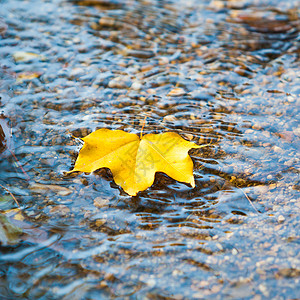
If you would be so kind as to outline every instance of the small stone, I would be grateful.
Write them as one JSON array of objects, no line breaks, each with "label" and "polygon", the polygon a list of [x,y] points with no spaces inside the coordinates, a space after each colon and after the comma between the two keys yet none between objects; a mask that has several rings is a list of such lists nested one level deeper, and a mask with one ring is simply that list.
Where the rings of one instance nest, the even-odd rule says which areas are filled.
[{"label": "small stone", "polygon": [[285,217],[281,215],[280,215],[277,220],[278,220],[279,223],[281,223],[285,221]]},{"label": "small stone", "polygon": [[294,102],[295,102],[295,98],[292,96],[287,96],[287,101],[291,103]]},{"label": "small stone", "polygon": [[58,205],[56,206],[55,206],[50,209],[50,213],[53,214],[55,214],[61,216],[65,216],[69,214],[70,212],[70,210],[67,206],[63,205]]},{"label": "small stone", "polygon": [[148,281],[146,282],[148,286],[153,287],[154,287],[156,283],[155,279],[148,279],[150,280],[146,280]]},{"label": "small stone", "polygon": [[101,198],[102,197],[98,197],[94,199],[94,206],[99,207],[97,208],[101,208],[107,205],[108,205],[109,201],[109,200]]},{"label": "small stone", "polygon": [[126,49],[122,54],[126,56],[130,56],[139,58],[146,59],[151,58],[155,56],[155,52],[151,51],[152,50],[140,50]]},{"label": "small stone", "polygon": [[276,146],[273,147],[274,152],[278,153],[282,152],[282,149],[280,147]]},{"label": "small stone", "polygon": [[214,285],[211,289],[212,293],[216,293],[220,291],[221,290],[221,286],[217,285]]},{"label": "small stone", "polygon": [[234,255],[237,255],[238,253],[237,249],[233,248],[231,252],[233,256]]},{"label": "small stone", "polygon": [[288,160],[290,161],[286,161],[284,164],[284,165],[289,167],[293,166],[294,163],[293,160]]},{"label": "small stone", "polygon": [[132,84],[128,77],[126,78],[117,77],[109,81],[108,86],[110,88],[122,89],[126,89],[130,87]]},{"label": "small stone", "polygon": [[223,251],[224,250],[222,245],[219,243],[217,243],[216,246],[220,251]]},{"label": "small stone", "polygon": [[300,127],[298,127],[294,129],[293,132],[295,135],[300,137]]},{"label": "small stone", "polygon": [[261,292],[262,292],[265,297],[268,297],[269,295],[269,293],[266,286],[264,284],[260,284],[258,287]]},{"label": "small stone", "polygon": [[214,0],[210,3],[209,7],[214,9],[215,10],[219,10],[223,9],[225,5],[223,1],[218,0]]},{"label": "small stone", "polygon": [[142,87],[142,83],[138,81],[137,81],[133,82],[133,84],[131,86],[132,89],[136,90],[140,90]]},{"label": "small stone", "polygon": [[248,129],[244,132],[247,134],[252,134],[254,131],[252,129]]},{"label": "small stone", "polygon": [[82,68],[73,68],[70,73],[70,76],[75,76],[80,75],[84,73],[84,69]]},{"label": "small stone", "polygon": [[163,121],[173,122],[177,120],[177,118],[173,115],[168,115],[164,117]]},{"label": "small stone", "polygon": [[180,88],[174,88],[174,89],[170,91],[167,95],[168,96],[175,96],[179,97],[177,96],[181,96],[187,93],[186,92],[184,89]]},{"label": "small stone", "polygon": [[252,127],[252,129],[256,130],[260,130],[261,128],[262,127],[258,124],[254,124]]},{"label": "small stone", "polygon": [[31,183],[30,189],[36,192],[43,193],[51,191],[56,193],[61,196],[66,196],[72,193],[72,190],[68,188],[57,185],[49,185],[37,183],[33,183],[32,185]]},{"label": "small stone", "polygon": [[113,282],[116,278],[114,274],[112,273],[106,273],[104,277],[105,280],[108,281]]},{"label": "small stone", "polygon": [[73,37],[73,43],[77,44],[81,42],[80,38],[79,37],[75,37],[74,39]]},{"label": "small stone", "polygon": [[104,280],[102,281],[101,281],[99,285],[100,285],[101,288],[104,288],[108,286],[107,282]]},{"label": "small stone", "polygon": [[161,57],[159,60],[159,65],[169,64],[167,63],[169,63],[169,59],[166,57]]},{"label": "small stone", "polygon": [[13,58],[14,58],[16,62],[26,62],[35,59],[40,59],[44,58],[40,55],[35,53],[20,51],[18,51],[13,54]]},{"label": "small stone", "polygon": [[106,223],[106,220],[104,219],[97,219],[95,223],[96,226],[99,227],[100,227]]}]

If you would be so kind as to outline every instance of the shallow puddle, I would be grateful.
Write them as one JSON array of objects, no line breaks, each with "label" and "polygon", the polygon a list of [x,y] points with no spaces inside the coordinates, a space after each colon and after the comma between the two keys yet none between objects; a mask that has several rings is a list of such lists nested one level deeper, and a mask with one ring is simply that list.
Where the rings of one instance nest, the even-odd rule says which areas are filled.
[{"label": "shallow puddle", "polygon": [[[0,296],[7,299],[298,299],[300,285],[299,116],[300,72],[299,1],[263,0],[228,1],[214,0],[166,1],[110,0],[54,1],[32,0],[26,1],[0,0],[0,104],[3,115],[0,119],[0,211]],[[119,129],[139,134],[146,119],[144,133],[176,132],[186,139],[207,147],[190,151],[194,164],[195,188],[176,181],[161,173],[157,174],[154,185],[132,198],[113,182],[112,174],[106,168],[91,174],[65,174],[74,164],[82,143],[71,136],[82,137],[99,128]]]}]

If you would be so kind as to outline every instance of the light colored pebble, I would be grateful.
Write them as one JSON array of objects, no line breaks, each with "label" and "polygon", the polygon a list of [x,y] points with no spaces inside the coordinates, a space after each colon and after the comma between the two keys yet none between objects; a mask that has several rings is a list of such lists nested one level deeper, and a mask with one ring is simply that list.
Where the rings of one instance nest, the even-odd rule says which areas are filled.
[{"label": "light colored pebble", "polygon": [[140,90],[142,87],[142,83],[138,81],[137,81],[133,82],[133,84],[131,86],[132,89],[136,90]]},{"label": "light colored pebble", "polygon": [[72,190],[68,188],[57,185],[51,185],[36,183],[34,183],[30,185],[30,189],[37,192],[44,193],[51,191],[56,193],[61,196],[66,196],[72,193]]},{"label": "light colored pebble", "polygon": [[233,248],[231,252],[233,256],[234,255],[237,255],[238,253],[237,249]]},{"label": "light colored pebble", "polygon": [[294,129],[293,132],[296,136],[300,136],[300,127],[298,127]]},{"label": "light colored pebble", "polygon": [[101,198],[102,197],[98,197],[94,199],[94,206],[99,207],[97,208],[102,208],[104,206],[109,204],[109,200]]},{"label": "light colored pebble", "polygon": [[274,152],[278,153],[282,152],[282,149],[280,147],[276,146],[273,147]]}]

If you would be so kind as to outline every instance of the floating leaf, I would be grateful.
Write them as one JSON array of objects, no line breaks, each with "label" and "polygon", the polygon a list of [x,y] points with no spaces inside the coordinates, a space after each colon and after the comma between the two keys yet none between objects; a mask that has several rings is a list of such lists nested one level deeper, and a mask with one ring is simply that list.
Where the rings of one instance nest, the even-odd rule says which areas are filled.
[{"label": "floating leaf", "polygon": [[168,132],[160,134],[150,134],[144,135],[141,139],[135,134],[129,133],[119,130],[100,129],[83,138],[84,144],[80,152],[74,167],[73,171],[92,172],[100,168],[109,168],[112,172],[115,182],[123,188],[125,192],[133,196],[149,187],[154,183],[155,172],[163,172],[178,181],[189,183],[193,188],[195,185],[193,174],[193,163],[187,152],[193,148],[199,148],[202,147],[185,140],[177,134],[172,132]]}]

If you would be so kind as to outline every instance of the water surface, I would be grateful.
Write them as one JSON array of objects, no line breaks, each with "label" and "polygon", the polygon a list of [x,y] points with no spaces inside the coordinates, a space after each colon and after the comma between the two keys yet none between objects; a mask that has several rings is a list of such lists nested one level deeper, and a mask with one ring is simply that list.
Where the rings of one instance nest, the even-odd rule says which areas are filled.
[{"label": "water surface", "polygon": [[[249,1],[190,1],[84,0],[80,1],[0,0],[0,79],[1,109],[12,129],[13,152],[20,163],[9,153],[2,154],[0,164],[0,182],[19,200],[21,211],[5,189],[1,189],[1,213],[8,221],[22,229],[24,234],[0,247],[0,295],[5,299],[298,299],[300,283],[300,241],[299,162],[300,26],[298,1],[265,0]],[[164,174],[157,174],[154,186],[131,198],[115,184],[109,170],[100,170],[92,174],[65,175],[73,166],[81,145],[73,136],[82,137],[99,128],[119,129],[139,134],[146,116],[145,133],[176,132],[189,141],[210,146],[189,152],[194,162],[195,188],[175,181]]]}]

